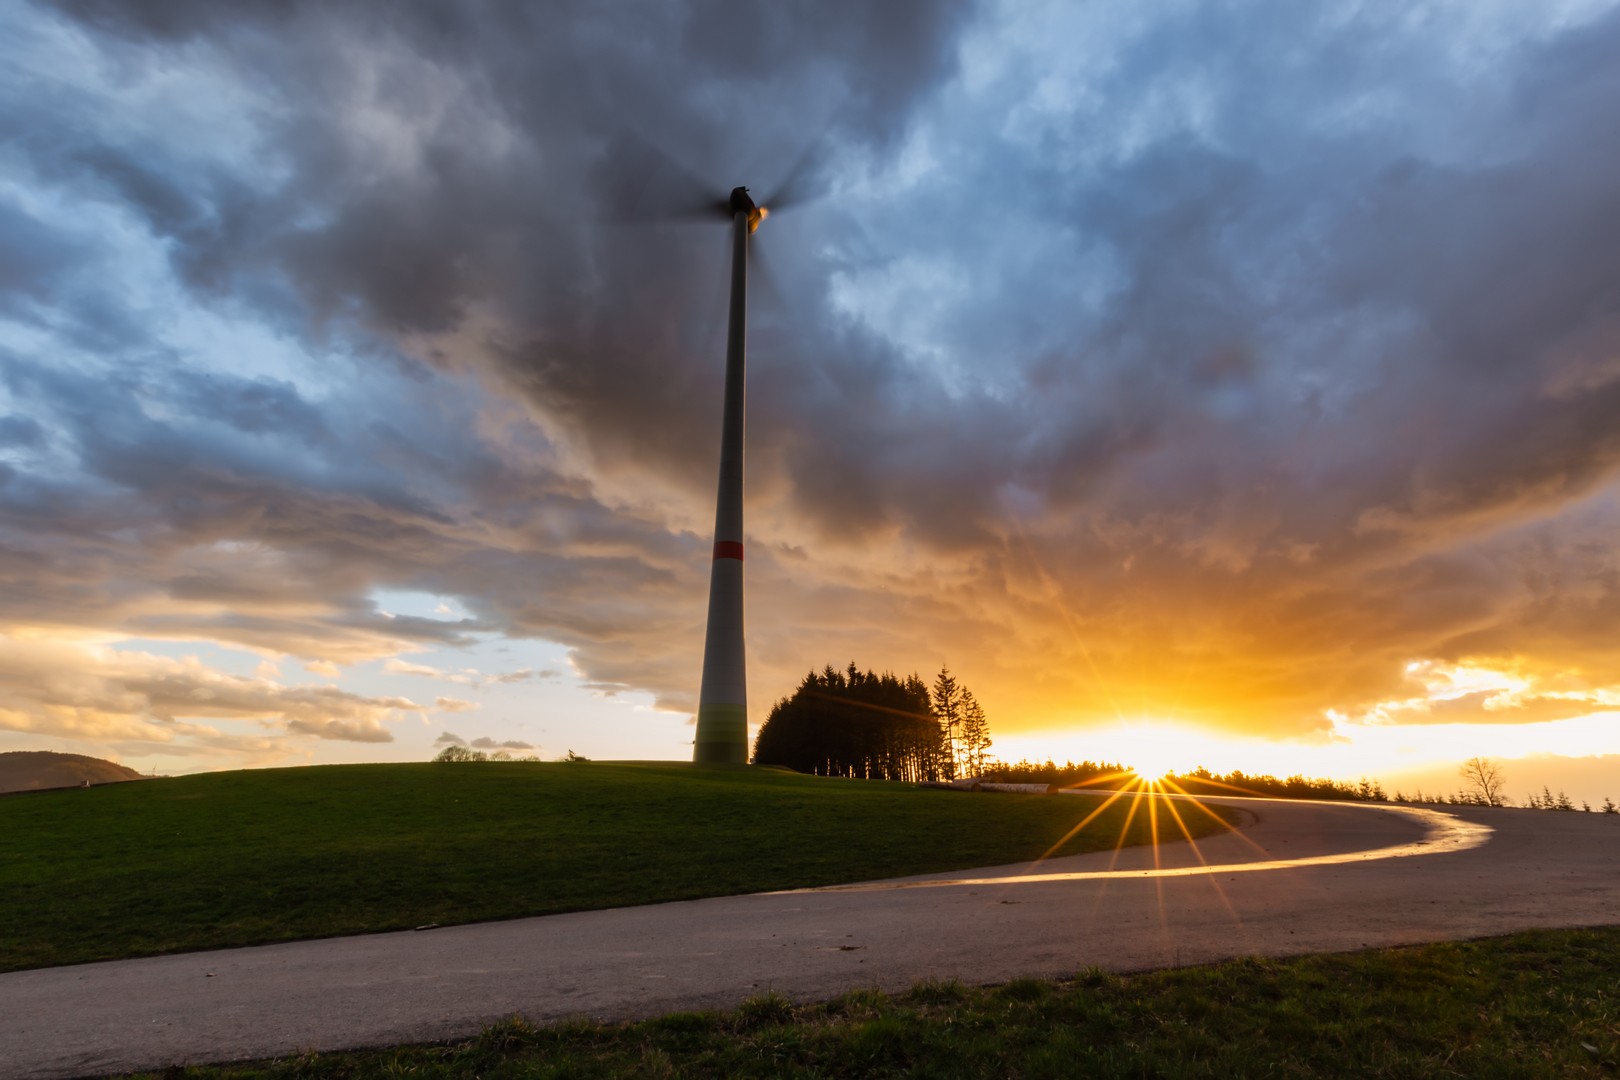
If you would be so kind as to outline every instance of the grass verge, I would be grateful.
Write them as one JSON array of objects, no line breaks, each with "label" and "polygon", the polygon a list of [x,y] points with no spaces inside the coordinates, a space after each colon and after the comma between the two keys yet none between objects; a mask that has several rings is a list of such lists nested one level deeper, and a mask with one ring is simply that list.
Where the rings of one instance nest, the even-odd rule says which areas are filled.
[{"label": "grass verge", "polygon": [[[549,763],[425,763],[241,771],[4,798],[0,807],[0,970],[752,892],[1024,861],[1041,855],[1093,807],[1089,800],[1021,795],[970,795],[885,783],[816,778],[773,770],[669,764]],[[1065,854],[1109,848],[1121,838],[1126,809],[1123,799],[1060,849]],[[1148,815],[1139,813],[1123,837],[1131,845],[1150,840]],[[1199,836],[1221,828],[1209,815],[1193,813],[1186,823]],[[1180,838],[1175,822],[1159,814],[1160,839]]]},{"label": "grass verge", "polygon": [[424,1078],[789,1077],[1499,1077],[1613,1077],[1620,1068],[1620,927],[1594,930],[1534,932],[1496,939],[1278,961],[1255,960],[1129,976],[1086,973],[1071,981],[1022,980],[990,989],[926,983],[899,997],[859,990],[823,1004],[795,1005],[774,994],[753,999],[732,1012],[679,1014],[625,1026],[573,1023],[537,1029],[515,1019],[467,1042],[347,1054],[324,1054],[234,1067],[189,1069],[164,1075],[221,1080],[322,1080],[405,1075]]}]

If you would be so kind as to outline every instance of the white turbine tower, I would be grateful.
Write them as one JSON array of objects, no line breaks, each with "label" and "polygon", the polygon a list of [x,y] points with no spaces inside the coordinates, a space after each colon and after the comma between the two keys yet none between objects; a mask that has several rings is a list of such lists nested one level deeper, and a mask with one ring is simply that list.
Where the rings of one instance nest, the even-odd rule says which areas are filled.
[{"label": "white turbine tower", "polygon": [[743,498],[746,368],[746,292],[748,239],[769,212],[753,202],[746,187],[734,188],[726,205],[732,220],[732,259],[721,446],[708,613],[693,760],[697,763],[746,763],[748,758],[744,591]]}]

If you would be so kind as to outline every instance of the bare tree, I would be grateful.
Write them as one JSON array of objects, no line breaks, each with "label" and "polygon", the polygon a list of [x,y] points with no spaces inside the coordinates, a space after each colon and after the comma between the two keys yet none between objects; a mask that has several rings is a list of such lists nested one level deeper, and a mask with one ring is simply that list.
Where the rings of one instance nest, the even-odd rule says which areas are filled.
[{"label": "bare tree", "polygon": [[1483,805],[1502,806],[1506,804],[1504,794],[1506,775],[1501,765],[1493,760],[1481,757],[1473,757],[1464,762],[1459,771],[1465,786],[1465,791]]}]

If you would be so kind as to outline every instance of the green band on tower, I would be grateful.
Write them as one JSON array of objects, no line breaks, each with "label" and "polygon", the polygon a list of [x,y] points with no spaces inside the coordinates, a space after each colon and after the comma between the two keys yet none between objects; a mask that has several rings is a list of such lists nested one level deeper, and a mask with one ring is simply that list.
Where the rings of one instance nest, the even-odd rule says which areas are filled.
[{"label": "green band on tower", "polygon": [[701,705],[698,711],[694,761],[700,763],[719,763],[746,764],[748,754],[746,706],[725,704]]}]

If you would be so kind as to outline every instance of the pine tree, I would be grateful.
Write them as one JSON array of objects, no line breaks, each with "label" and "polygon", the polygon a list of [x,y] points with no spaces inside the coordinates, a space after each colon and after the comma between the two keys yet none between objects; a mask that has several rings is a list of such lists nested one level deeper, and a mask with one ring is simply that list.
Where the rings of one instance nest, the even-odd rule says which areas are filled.
[{"label": "pine tree", "polygon": [[807,674],[794,694],[778,702],[770,712],[755,741],[754,764],[774,764],[821,775],[917,782],[938,779],[941,761],[940,730],[932,711],[928,688],[916,674],[900,679],[891,673],[863,672],[853,664],[843,672],[829,667]]},{"label": "pine tree", "polygon": [[965,763],[968,771],[975,776],[982,776],[986,768],[987,751],[992,744],[985,712],[974,697],[971,690],[963,687],[961,697],[961,738]]},{"label": "pine tree", "polygon": [[942,770],[947,779],[955,779],[958,773],[958,731],[962,717],[962,693],[957,681],[948,671],[948,666],[943,666],[932,687],[932,703],[934,713],[941,727],[945,756]]}]

